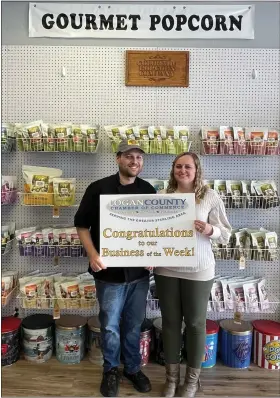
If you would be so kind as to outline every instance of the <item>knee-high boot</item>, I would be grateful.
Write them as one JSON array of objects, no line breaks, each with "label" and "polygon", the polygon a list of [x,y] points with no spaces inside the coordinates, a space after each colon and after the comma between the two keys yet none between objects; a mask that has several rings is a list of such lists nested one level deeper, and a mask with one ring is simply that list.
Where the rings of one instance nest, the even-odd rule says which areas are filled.
[{"label": "knee-high boot", "polygon": [[165,397],[174,397],[175,393],[180,381],[180,364],[166,364],[166,381],[163,390],[162,396]]},{"label": "knee-high boot", "polygon": [[200,382],[199,378],[201,371],[201,369],[192,368],[188,366],[187,365],[185,380],[180,392],[180,396],[183,397],[188,398],[194,398],[197,391],[200,387]]}]

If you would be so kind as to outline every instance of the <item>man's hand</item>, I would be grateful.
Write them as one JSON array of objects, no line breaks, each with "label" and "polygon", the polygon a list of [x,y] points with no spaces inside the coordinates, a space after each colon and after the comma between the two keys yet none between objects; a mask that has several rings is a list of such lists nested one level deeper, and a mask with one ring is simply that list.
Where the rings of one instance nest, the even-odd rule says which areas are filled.
[{"label": "man's hand", "polygon": [[150,271],[151,271],[155,268],[153,267],[146,267],[144,268]]},{"label": "man's hand", "polygon": [[102,270],[107,268],[103,263],[98,253],[93,255],[89,256],[89,261],[91,269],[95,272],[98,272]]}]

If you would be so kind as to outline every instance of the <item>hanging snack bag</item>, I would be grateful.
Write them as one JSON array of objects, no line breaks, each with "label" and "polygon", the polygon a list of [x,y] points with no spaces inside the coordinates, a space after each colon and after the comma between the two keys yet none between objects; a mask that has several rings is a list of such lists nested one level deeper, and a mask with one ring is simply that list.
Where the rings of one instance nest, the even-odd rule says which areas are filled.
[{"label": "hanging snack bag", "polygon": [[274,181],[254,181],[253,183],[257,195],[262,198],[262,208],[266,208],[277,207],[279,204],[279,200],[276,185]]},{"label": "hanging snack bag", "polygon": [[150,153],[150,146],[149,137],[148,126],[137,126],[133,127],[133,130],[135,138],[138,142],[139,139],[140,148],[146,153]]},{"label": "hanging snack bag", "polygon": [[55,178],[53,179],[54,201],[54,206],[62,207],[73,206],[75,203],[75,195],[76,179],[74,178]]},{"label": "hanging snack bag", "polygon": [[214,311],[219,312],[224,312],[225,308],[224,307],[224,301],[223,290],[222,286],[221,281],[218,280],[214,282],[212,286],[211,293],[213,303],[213,307]]},{"label": "hanging snack bag", "polygon": [[172,127],[167,127],[166,130],[166,145],[167,153],[175,155],[176,153],[176,149],[178,136],[178,132],[175,133],[174,128]]},{"label": "hanging snack bag", "polygon": [[79,257],[83,256],[84,251],[76,228],[74,227],[68,228],[66,228],[66,237],[68,244],[70,247],[70,256],[73,257]]},{"label": "hanging snack bag", "polygon": [[96,289],[94,280],[85,280],[81,282],[79,282],[79,290],[81,298],[81,308],[85,309],[89,309],[93,307],[95,303],[96,299]]},{"label": "hanging snack bag", "polygon": [[258,312],[260,311],[259,306],[258,286],[258,280],[250,282],[248,282],[243,284],[244,293],[245,299],[246,310],[251,313],[252,312]]},{"label": "hanging snack bag", "polygon": [[234,136],[233,129],[232,127],[220,126],[220,154],[229,155],[233,155],[234,153]]},{"label": "hanging snack bag", "polygon": [[16,238],[18,242],[20,254],[20,256],[33,256],[34,250],[34,248],[32,242],[32,237],[36,230],[36,227],[31,227],[29,228],[17,230],[15,232]]},{"label": "hanging snack bag", "polygon": [[1,204],[11,204],[15,202],[17,198],[17,177],[15,176],[2,176],[1,193]]},{"label": "hanging snack bag", "polygon": [[266,155],[277,155],[278,153],[279,143],[279,139],[280,135],[279,131],[271,129],[268,130],[265,152]]},{"label": "hanging snack bag", "polygon": [[266,285],[266,281],[265,279],[261,279],[258,283],[258,293],[259,297],[260,305],[262,311],[266,310],[270,310],[270,304],[267,292]]},{"label": "hanging snack bag", "polygon": [[267,261],[274,261],[278,259],[278,251],[277,246],[278,246],[277,242],[278,238],[276,232],[265,232],[265,240],[266,256],[265,256]]},{"label": "hanging snack bag", "polygon": [[53,205],[53,178],[62,176],[62,170],[53,168],[42,167],[23,165],[22,168],[24,183],[24,192],[25,192],[23,200],[25,205]]},{"label": "hanging snack bag", "polygon": [[42,231],[43,236],[43,240],[45,248],[45,255],[48,257],[55,257],[56,253],[56,248],[54,244],[54,239],[53,228],[44,228]]},{"label": "hanging snack bag", "polygon": [[214,183],[214,189],[220,196],[220,197],[224,203],[225,207],[228,208],[230,207],[230,195],[228,191],[227,190],[226,181],[219,180],[215,180]]},{"label": "hanging snack bag", "polygon": [[206,184],[209,188],[214,190],[214,180],[204,180],[203,182],[205,186]]},{"label": "hanging snack bag", "polygon": [[235,258],[236,260],[240,260],[240,257],[244,257],[246,259],[250,259],[250,252],[251,251],[247,250],[247,239],[248,235],[246,231],[245,230],[241,230],[235,233],[235,235],[236,246],[235,247]]},{"label": "hanging snack bag", "polygon": [[246,141],[245,130],[244,128],[240,127],[233,127],[234,145],[234,150],[235,154],[240,155],[244,155],[248,154],[248,142]]},{"label": "hanging snack bag", "polygon": [[49,126],[49,134],[53,137],[55,138],[56,146],[57,150],[60,152],[66,152],[72,149],[70,144],[72,135],[71,126],[71,124],[64,123],[62,124],[54,124]]},{"label": "hanging snack bag", "polygon": [[73,281],[63,282],[61,284],[61,288],[63,292],[63,296],[65,296],[66,294],[65,300],[66,304],[66,308],[71,309],[75,309],[80,308],[80,298],[79,285],[77,280],[71,280]]},{"label": "hanging snack bag", "polygon": [[84,148],[85,152],[89,152],[92,153],[96,152],[97,148],[98,141],[99,137],[99,127],[97,126],[83,125],[81,125],[82,133],[84,135],[84,139],[85,143]]},{"label": "hanging snack bag", "polygon": [[206,155],[216,155],[220,153],[220,144],[219,140],[220,136],[219,132],[219,128],[211,127],[202,127],[201,131],[201,135],[202,145],[201,154]]},{"label": "hanging snack bag", "polygon": [[111,142],[112,149],[114,153],[118,151],[117,150],[118,146],[121,141],[120,131],[120,127],[118,126],[114,126],[104,126],[104,128]]},{"label": "hanging snack bag", "polygon": [[69,140],[69,149],[70,151],[79,152],[83,152],[84,150],[84,135],[83,135],[81,126],[77,125],[72,125],[72,129],[71,140]]},{"label": "hanging snack bag", "polygon": [[57,151],[57,144],[54,129],[46,124],[43,123],[42,126],[43,137],[44,147],[44,151],[47,152],[52,152]]},{"label": "hanging snack bag", "polygon": [[245,135],[246,139],[249,143],[249,149],[248,153],[254,155],[265,155],[265,150],[267,138],[268,130],[267,128],[245,128]]},{"label": "hanging snack bag", "polygon": [[[246,181],[242,180],[241,182],[242,186],[242,192],[244,196],[244,207],[247,208],[255,208],[256,198],[256,194],[255,190],[251,184],[251,181]],[[253,188],[253,192],[252,190]]]},{"label": "hanging snack bag", "polygon": [[231,195],[231,208],[240,208],[244,207],[244,194],[241,181],[235,181],[227,180],[226,182],[227,190]]},{"label": "hanging snack bag", "polygon": [[31,240],[33,247],[33,256],[38,257],[44,257],[45,255],[45,248],[43,239],[43,235],[42,230],[36,230],[33,235],[32,234]]},{"label": "hanging snack bag", "polygon": [[2,124],[1,127],[1,152],[3,153],[7,153],[12,151],[14,144],[14,125],[10,123],[6,124]]},{"label": "hanging snack bag", "polygon": [[257,232],[251,233],[252,244],[253,250],[253,259],[256,261],[266,260],[267,254],[266,255],[265,244],[265,233],[264,231],[261,231]]},{"label": "hanging snack bag", "polygon": [[58,247],[57,248],[56,255],[59,257],[69,257],[70,255],[70,249],[68,241],[67,242],[66,228],[55,228],[53,229],[54,239],[54,245]]},{"label": "hanging snack bag", "polygon": [[163,144],[160,127],[150,126],[148,129],[149,136],[152,137],[150,143],[150,153],[161,154],[163,150]]},{"label": "hanging snack bag", "polygon": [[24,125],[22,131],[22,135],[23,145],[24,151],[43,151],[44,149],[43,143],[42,120],[40,120]]},{"label": "hanging snack bag", "polygon": [[230,282],[228,283],[231,294],[233,305],[235,312],[239,312],[244,313],[245,311],[245,299],[244,294],[243,281],[238,281],[234,282]]},{"label": "hanging snack bag", "polygon": [[185,126],[175,126],[173,127],[174,131],[174,136],[176,140],[176,153],[179,154],[183,153],[184,152],[188,152],[190,147],[190,143],[189,140],[190,134],[189,127]]}]

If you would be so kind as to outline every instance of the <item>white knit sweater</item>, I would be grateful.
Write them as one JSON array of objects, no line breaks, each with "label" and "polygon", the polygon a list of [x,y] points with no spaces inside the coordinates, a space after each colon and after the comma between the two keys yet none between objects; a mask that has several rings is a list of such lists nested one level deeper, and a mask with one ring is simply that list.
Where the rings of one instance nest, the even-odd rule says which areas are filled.
[{"label": "white knit sweater", "polygon": [[[160,275],[179,278],[204,281],[213,279],[215,272],[215,261],[211,246],[211,240],[215,240],[217,243],[224,244],[228,243],[231,232],[231,227],[227,218],[223,201],[222,201],[217,192],[211,189],[208,189],[203,199],[199,204],[196,204],[196,219],[206,222],[212,225],[213,229],[213,234],[209,237],[196,232],[197,240],[198,272],[188,272],[188,267],[157,267],[154,269],[154,273]],[[158,193],[165,194],[167,190],[163,190]]]}]

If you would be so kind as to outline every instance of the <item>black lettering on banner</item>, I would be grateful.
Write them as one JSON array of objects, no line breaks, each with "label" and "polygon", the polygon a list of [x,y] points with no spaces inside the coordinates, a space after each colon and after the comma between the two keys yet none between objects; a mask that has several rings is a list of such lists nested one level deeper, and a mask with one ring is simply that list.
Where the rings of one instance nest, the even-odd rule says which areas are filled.
[{"label": "black lettering on banner", "polygon": [[76,25],[76,21],[75,21],[77,14],[72,13],[71,15],[70,13],[71,22],[71,26],[72,28],[78,30],[76,29],[81,29],[83,20],[83,14],[78,14],[80,18],[80,25],[78,26]]},{"label": "black lettering on banner", "polygon": [[185,25],[187,21],[187,19],[186,15],[182,14],[184,15],[176,15],[177,22],[176,31],[182,31],[182,25]]},{"label": "black lettering on banner", "polygon": [[130,19],[128,20],[132,19],[132,25],[131,30],[135,31],[138,30],[137,21],[137,20],[141,20],[141,19],[140,15],[130,15],[128,19]]},{"label": "black lettering on banner", "polygon": [[[100,17],[100,30],[104,30],[104,28],[110,30],[114,30],[113,22],[114,16],[113,14],[110,14],[107,19],[106,19],[105,15],[101,14]],[[108,27],[109,24],[109,29]]]},{"label": "black lettering on banner", "polygon": [[222,27],[223,32],[224,31],[227,31],[226,21],[226,17],[223,15],[215,15],[216,21],[216,25],[215,29],[216,31],[220,31]]},{"label": "black lettering on banner", "polygon": [[55,23],[54,21],[48,21],[47,23],[47,18],[49,18],[53,19],[55,15],[47,13],[49,14],[44,14],[42,17],[42,26],[46,29],[52,29],[52,28]]},{"label": "black lettering on banner", "polygon": [[[162,26],[164,30],[168,31],[172,30],[172,29],[174,26],[174,20],[172,16],[170,15],[165,15],[162,19]],[[169,26],[167,26],[167,20],[169,20]]]},{"label": "black lettering on banner", "polygon": [[193,24],[193,20],[197,20],[198,23],[200,19],[199,16],[194,14],[195,15],[191,15],[188,20],[188,27],[191,31],[195,31],[199,29],[199,26],[194,26]]},{"label": "black lettering on banner", "polygon": [[235,30],[234,29],[233,25],[235,25],[238,30],[241,31],[242,27],[242,23],[243,15],[239,15],[238,17],[238,21],[233,15],[230,15],[229,17],[231,24],[229,30],[231,31]]},{"label": "black lettering on banner", "polygon": [[[201,26],[203,30],[208,31],[212,29],[213,27],[213,19],[211,15],[206,15],[202,17],[201,22]],[[207,25],[209,26],[206,26],[206,22],[207,20]]]},{"label": "black lettering on banner", "polygon": [[[57,18],[56,22],[57,26],[59,29],[63,29],[67,28],[68,24],[69,24],[69,20],[67,15],[63,13],[62,13],[58,15]],[[64,21],[64,24],[62,24],[62,21]]]},{"label": "black lettering on banner", "polygon": [[96,16],[93,14],[85,14],[86,20],[86,24],[85,29],[88,30],[92,30],[90,29],[97,30],[98,28],[95,21],[96,20]]},{"label": "black lettering on banner", "polygon": [[[127,15],[123,14],[118,14],[117,16],[116,14],[117,20],[117,26],[116,30],[127,30],[127,25],[124,25],[125,21],[125,20],[127,17]],[[123,25],[125,26],[122,26]]]},{"label": "black lettering on banner", "polygon": [[156,29],[156,25],[160,23],[161,19],[159,15],[150,15],[150,21],[151,19],[150,28],[151,31],[155,31]]}]

